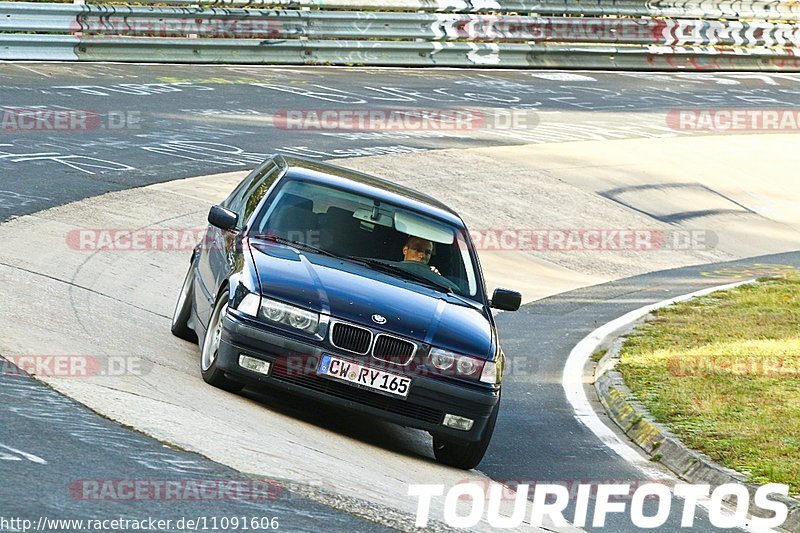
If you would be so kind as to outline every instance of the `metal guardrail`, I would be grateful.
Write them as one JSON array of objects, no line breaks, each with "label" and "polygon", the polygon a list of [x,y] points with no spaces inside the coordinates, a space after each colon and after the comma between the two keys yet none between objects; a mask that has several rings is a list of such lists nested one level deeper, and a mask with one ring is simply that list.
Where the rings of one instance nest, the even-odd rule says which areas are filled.
[{"label": "metal guardrail", "polygon": [[[459,10],[460,2],[419,0],[356,0],[278,0],[278,5],[314,6],[320,9],[261,9],[135,6],[111,4],[78,4],[31,2],[0,2],[0,59],[50,59],[86,61],[213,62],[300,64],[352,64],[412,66],[466,66],[634,69],[751,70],[800,70],[800,24],[795,20],[758,20],[682,19],[649,17],[549,16],[511,14],[510,5],[525,5],[531,14],[534,2],[505,2],[499,11],[494,1],[472,2],[468,8],[479,13],[443,12],[447,6]],[[740,10],[770,7],[783,18],[800,3],[694,2],[637,2],[638,7],[655,5],[696,9],[713,5],[736,4]],[[610,5],[633,5],[633,0],[598,0],[569,2],[548,0],[545,4],[579,4],[608,9]],[[429,12],[385,11],[387,7],[430,5]],[[385,9],[381,11],[329,10],[354,5]],[[267,5],[260,0],[250,4]],[[180,0],[159,0],[174,3]]]},{"label": "metal guardrail", "polygon": [[25,60],[48,61],[75,61],[79,59],[75,50],[79,43],[79,39],[75,37],[58,35],[52,36],[5,34],[0,34],[0,60]]},{"label": "metal guardrail", "polygon": [[67,4],[0,4],[0,31],[35,31],[45,33],[80,32],[84,35],[181,37],[185,36],[272,39],[312,38],[323,39],[351,39],[355,36],[372,39],[407,39],[509,42],[521,41],[573,43],[632,44],[655,44],[669,46],[705,45],[726,46],[800,46],[800,27],[789,23],[584,17],[532,17],[528,16],[332,11],[304,11],[184,8],[178,9],[131,6],[95,6]]},{"label": "metal guardrail", "polygon": [[[351,10],[358,11],[412,11],[464,13],[512,13],[548,15],[657,17],[727,19],[797,20],[800,15],[800,3],[793,0],[566,0],[249,0],[136,0],[136,4],[152,4],[191,7],[196,6],[301,9]],[[123,4],[126,2],[113,0],[85,0],[91,4]]]},{"label": "metal guardrail", "polygon": [[[264,63],[266,57],[271,64],[312,64],[408,66],[410,62],[415,66],[535,68],[562,68],[634,70],[651,69],[738,70],[742,71],[775,70],[800,71],[800,58],[777,53],[769,49],[754,50],[746,54],[720,54],[703,47],[675,47],[658,54],[649,46],[613,47],[515,44],[501,45],[482,43],[449,43],[402,41],[392,42],[285,40],[272,41],[209,39],[147,39],[125,38],[110,40],[103,39],[82,41],[77,45],[64,36],[40,36],[36,46],[53,51],[41,59],[96,61],[195,63],[213,63],[217,62],[251,64]],[[14,35],[11,39],[0,37],[0,59],[10,59],[2,50],[9,44],[32,43],[31,36]],[[75,57],[68,57],[74,46]]]}]

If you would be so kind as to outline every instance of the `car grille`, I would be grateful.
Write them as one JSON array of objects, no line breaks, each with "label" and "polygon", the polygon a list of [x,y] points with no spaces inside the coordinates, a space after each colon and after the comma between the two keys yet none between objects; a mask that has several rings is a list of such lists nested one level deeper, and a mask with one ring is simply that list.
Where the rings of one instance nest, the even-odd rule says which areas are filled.
[{"label": "car grille", "polygon": [[348,351],[363,355],[367,354],[372,340],[372,334],[370,330],[356,326],[337,322],[333,324],[330,340],[335,347]]},{"label": "car grille", "polygon": [[444,413],[439,410],[365,390],[329,379],[318,376],[308,369],[316,367],[316,360],[310,360],[303,366],[304,370],[294,369],[288,370],[286,358],[278,358],[273,364],[271,374],[274,379],[292,384],[371,407],[433,424],[438,424],[442,422]]},{"label": "car grille", "polygon": [[383,334],[379,334],[376,338],[372,353],[375,358],[381,360],[400,365],[405,365],[409,363],[413,357],[417,346],[413,343],[399,338]]}]

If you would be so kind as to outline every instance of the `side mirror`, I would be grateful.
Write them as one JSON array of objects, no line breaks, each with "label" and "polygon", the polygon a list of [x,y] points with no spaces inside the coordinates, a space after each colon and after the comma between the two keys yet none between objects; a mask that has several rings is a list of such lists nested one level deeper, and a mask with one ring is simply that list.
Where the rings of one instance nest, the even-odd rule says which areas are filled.
[{"label": "side mirror", "polygon": [[494,290],[490,305],[493,308],[510,311],[517,311],[521,304],[521,294],[518,292],[500,288]]},{"label": "side mirror", "polygon": [[208,222],[212,225],[223,230],[235,230],[238,222],[238,217],[237,213],[218,205],[214,205],[210,210],[208,216]]}]

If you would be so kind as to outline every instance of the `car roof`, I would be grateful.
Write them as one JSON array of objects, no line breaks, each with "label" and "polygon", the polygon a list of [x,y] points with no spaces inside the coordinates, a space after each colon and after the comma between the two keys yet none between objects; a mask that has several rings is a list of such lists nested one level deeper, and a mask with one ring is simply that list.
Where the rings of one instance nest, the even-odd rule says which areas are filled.
[{"label": "car roof", "polygon": [[463,228],[464,224],[459,215],[447,205],[428,195],[378,177],[348,169],[327,163],[312,161],[301,158],[278,155],[275,159],[277,165],[287,167],[286,177],[322,183],[364,194],[402,207],[425,212]]}]

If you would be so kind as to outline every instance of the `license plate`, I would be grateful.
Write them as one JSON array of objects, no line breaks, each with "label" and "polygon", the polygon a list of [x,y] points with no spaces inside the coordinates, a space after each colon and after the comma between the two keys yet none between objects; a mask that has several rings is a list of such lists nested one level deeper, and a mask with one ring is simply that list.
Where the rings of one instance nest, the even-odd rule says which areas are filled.
[{"label": "license plate", "polygon": [[317,372],[320,375],[349,383],[356,386],[396,396],[407,397],[412,379],[393,374],[327,355],[322,355]]}]

